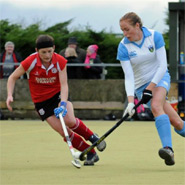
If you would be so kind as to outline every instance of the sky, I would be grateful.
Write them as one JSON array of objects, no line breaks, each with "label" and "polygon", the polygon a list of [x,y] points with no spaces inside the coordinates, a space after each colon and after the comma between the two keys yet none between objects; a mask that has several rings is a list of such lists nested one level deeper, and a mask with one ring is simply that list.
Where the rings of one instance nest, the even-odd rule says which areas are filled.
[{"label": "sky", "polygon": [[4,19],[8,19],[12,23],[20,24],[24,27],[26,27],[37,22],[41,22],[41,28],[45,29],[58,23],[64,22],[73,19],[72,22],[68,28],[72,31],[75,29],[83,29],[87,26],[93,30],[98,32],[103,30],[107,32],[117,33],[121,33],[119,25],[119,19],[126,13],[131,11],[136,13],[140,16],[144,26],[154,29],[162,33],[168,28],[165,24],[166,12],[168,12],[168,2],[179,2],[179,0],[0,0],[0,20]]}]

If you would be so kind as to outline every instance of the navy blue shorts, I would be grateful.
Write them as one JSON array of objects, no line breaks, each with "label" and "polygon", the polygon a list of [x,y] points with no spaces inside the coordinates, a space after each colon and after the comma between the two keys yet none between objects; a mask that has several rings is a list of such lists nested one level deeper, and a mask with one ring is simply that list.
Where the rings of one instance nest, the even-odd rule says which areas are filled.
[{"label": "navy blue shorts", "polygon": [[59,92],[49,99],[42,102],[36,103],[35,104],[35,108],[37,112],[42,120],[43,121],[49,117],[53,115],[54,115],[54,109],[58,107],[58,105],[60,102],[60,92]]}]

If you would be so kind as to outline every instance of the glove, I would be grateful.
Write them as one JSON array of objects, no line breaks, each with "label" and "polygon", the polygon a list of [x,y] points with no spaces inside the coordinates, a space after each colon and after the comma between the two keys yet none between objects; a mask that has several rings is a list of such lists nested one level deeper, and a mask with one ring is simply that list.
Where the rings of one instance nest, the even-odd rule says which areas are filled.
[{"label": "glove", "polygon": [[60,103],[60,107],[54,109],[54,113],[57,118],[59,119],[59,114],[62,113],[62,116],[65,117],[67,113],[67,107],[66,109],[67,103],[63,101]]},{"label": "glove", "polygon": [[123,117],[128,113],[129,114],[129,118],[130,118],[134,115],[135,111],[135,109],[133,109],[135,105],[134,103],[128,103],[127,107],[123,115]]},{"label": "glove", "polygon": [[147,104],[150,100],[152,97],[152,91],[150,90],[144,89],[142,99],[141,100],[142,104]]}]

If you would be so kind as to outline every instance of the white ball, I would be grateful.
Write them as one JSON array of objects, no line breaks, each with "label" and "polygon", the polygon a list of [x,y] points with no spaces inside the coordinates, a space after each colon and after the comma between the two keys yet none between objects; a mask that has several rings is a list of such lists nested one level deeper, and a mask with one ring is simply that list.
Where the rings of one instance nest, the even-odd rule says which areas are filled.
[{"label": "white ball", "polygon": [[78,151],[74,153],[74,157],[77,159],[79,159],[79,157],[81,153],[81,152]]}]

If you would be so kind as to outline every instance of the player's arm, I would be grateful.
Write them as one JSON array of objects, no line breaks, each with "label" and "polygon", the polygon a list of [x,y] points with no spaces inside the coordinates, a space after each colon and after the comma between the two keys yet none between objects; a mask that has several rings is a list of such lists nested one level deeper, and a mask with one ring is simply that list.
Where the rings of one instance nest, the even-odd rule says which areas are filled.
[{"label": "player's arm", "polygon": [[125,75],[125,87],[128,100],[128,104],[126,110],[125,110],[123,115],[124,117],[127,113],[131,116],[130,117],[135,113],[135,110],[133,109],[135,105],[134,104],[134,75],[133,70],[131,64],[129,60],[125,61],[121,61],[121,65]]},{"label": "player's arm", "polygon": [[157,50],[156,51],[156,55],[158,66],[157,72],[155,74],[151,82],[147,88],[145,89],[151,90],[156,86],[163,77],[165,73],[167,70],[167,64],[166,53],[164,45],[163,47],[162,47]]},{"label": "player's arm", "polygon": [[119,60],[121,64],[123,71],[125,75],[125,85],[126,93],[128,98],[128,102],[133,103],[134,101],[134,91],[135,87],[134,82],[134,75],[132,67],[129,56],[128,50],[123,43],[125,42],[122,40],[119,45],[118,48],[117,56],[117,60]]},{"label": "player's arm", "polygon": [[59,71],[59,77],[61,89],[61,101],[59,105],[59,107],[54,109],[54,113],[57,118],[59,118],[59,114],[62,113],[63,118],[67,113],[67,108],[68,92],[68,85],[67,78],[66,65],[63,70]]},{"label": "player's arm", "polygon": [[7,83],[7,98],[6,102],[7,108],[11,111],[12,111],[11,102],[13,102],[13,94],[16,80],[20,78],[25,72],[25,71],[22,65],[20,65],[9,77]]},{"label": "player's arm", "polygon": [[165,73],[167,70],[167,60],[165,46],[164,40],[162,34],[158,32],[155,32],[154,35],[154,40],[156,51],[156,60],[158,67],[158,68],[151,82],[148,86],[143,92],[143,99],[142,97],[143,103],[147,103],[152,97],[152,91],[153,89],[159,82],[163,77]]},{"label": "player's arm", "polygon": [[132,108],[134,108],[134,92],[135,88],[134,81],[134,73],[131,65],[129,56],[127,48],[124,46],[122,42],[121,42],[118,47],[117,59],[120,61],[121,65],[125,75],[125,87],[128,100],[128,104],[126,110],[124,112],[123,117],[127,112],[131,117],[134,113],[136,111]]},{"label": "player's arm", "polygon": [[152,90],[159,82],[162,78],[167,70],[167,59],[166,55],[165,44],[162,34],[156,31],[155,30],[154,36],[154,40],[156,51],[156,60],[158,67],[157,71],[148,87],[145,89],[151,90],[152,92]]},{"label": "player's arm", "polygon": [[68,85],[66,67],[64,67],[64,69],[59,72],[59,76],[61,87],[61,101],[63,101],[67,102],[68,98]]},{"label": "player's arm", "polygon": [[125,87],[128,100],[129,103],[133,103],[134,101],[134,75],[130,61],[121,61],[121,65],[125,75]]},{"label": "player's arm", "polygon": [[152,91],[156,85],[157,84],[158,84],[161,79],[162,79],[164,75],[167,70],[167,66],[166,51],[164,46],[162,46],[162,47],[156,50],[156,57],[158,65],[158,67],[157,71],[154,76],[151,82],[150,83],[143,92],[143,103],[147,103],[152,97]]}]

